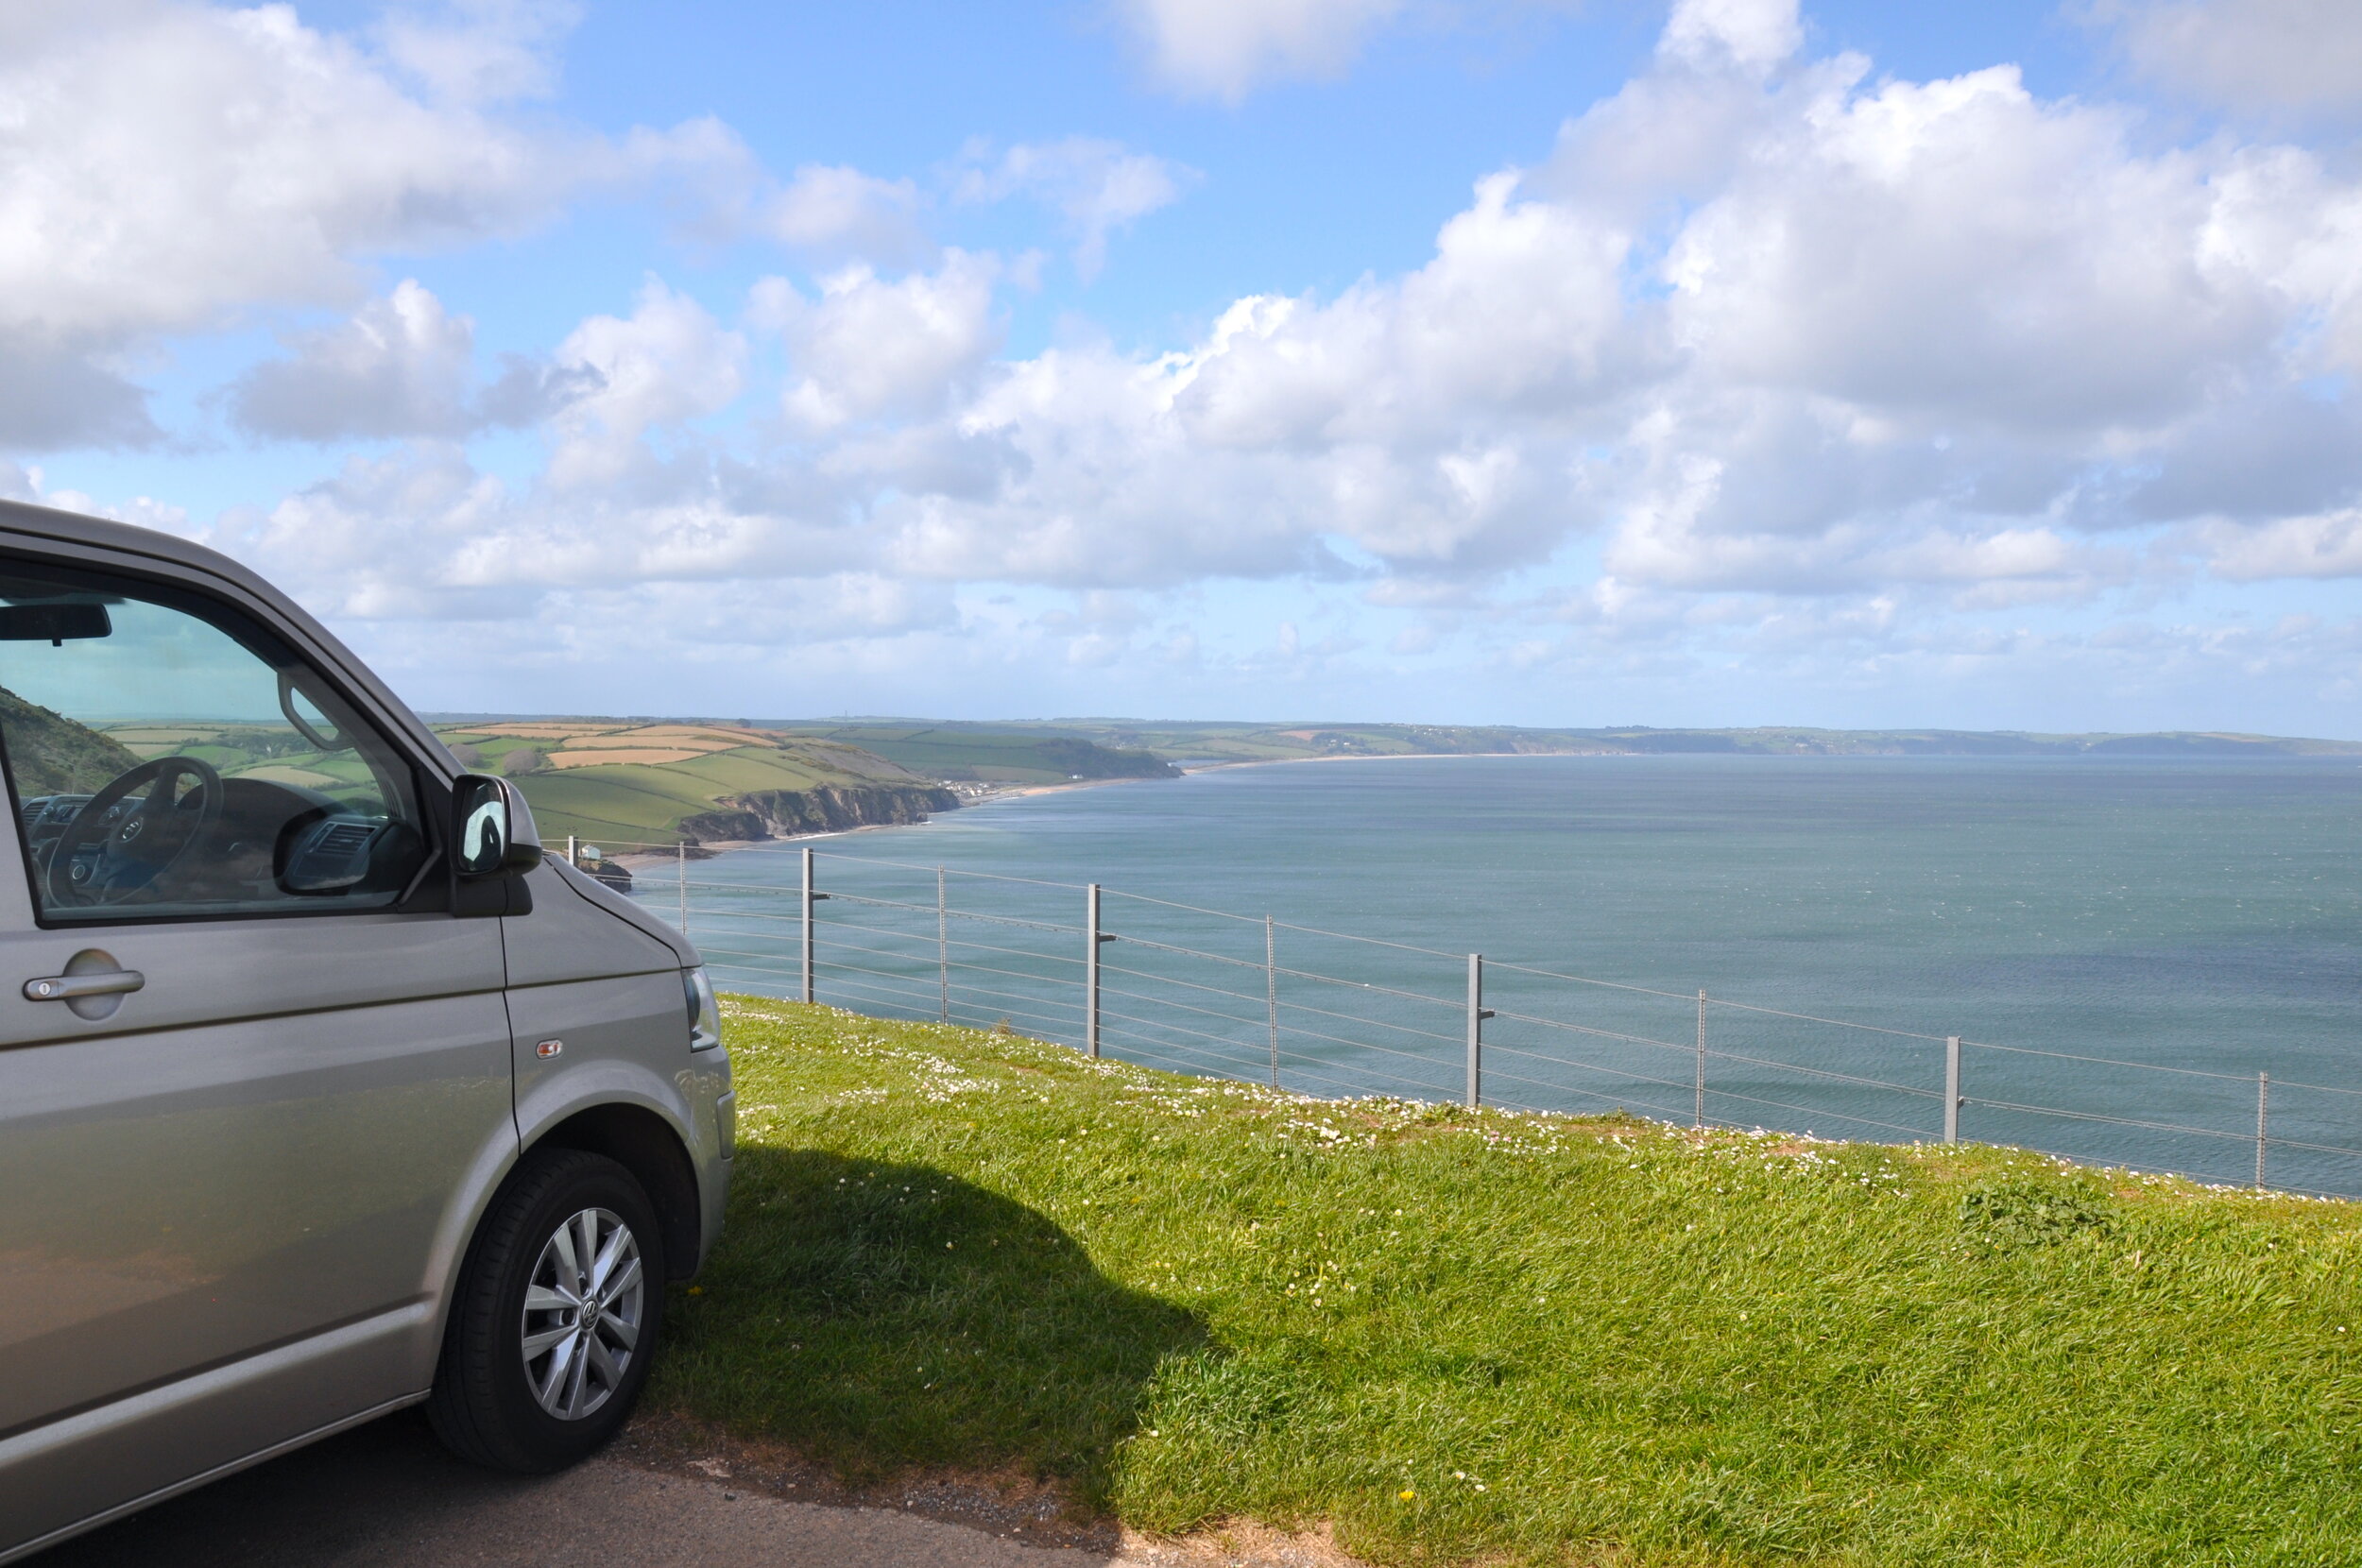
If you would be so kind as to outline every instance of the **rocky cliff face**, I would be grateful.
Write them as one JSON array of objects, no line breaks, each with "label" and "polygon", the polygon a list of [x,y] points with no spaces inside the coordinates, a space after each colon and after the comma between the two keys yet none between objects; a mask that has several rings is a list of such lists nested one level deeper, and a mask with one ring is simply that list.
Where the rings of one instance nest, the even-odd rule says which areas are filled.
[{"label": "rocky cliff face", "polygon": [[693,843],[757,840],[875,826],[911,824],[926,821],[930,813],[956,809],[960,801],[951,790],[936,786],[851,785],[820,787],[804,791],[764,791],[726,798],[717,810],[682,818],[678,831]]}]

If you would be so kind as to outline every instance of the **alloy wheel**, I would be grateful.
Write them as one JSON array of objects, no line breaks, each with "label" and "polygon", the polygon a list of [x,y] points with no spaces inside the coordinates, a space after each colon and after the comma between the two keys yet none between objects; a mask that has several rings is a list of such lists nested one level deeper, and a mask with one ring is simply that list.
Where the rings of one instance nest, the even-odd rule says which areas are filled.
[{"label": "alloy wheel", "polygon": [[561,1222],[544,1244],[528,1281],[522,1313],[522,1353],[527,1383],[542,1410],[562,1421],[578,1421],[597,1411],[621,1387],[637,1347],[644,1317],[646,1286],[638,1241],[626,1222],[606,1208],[585,1208]]}]

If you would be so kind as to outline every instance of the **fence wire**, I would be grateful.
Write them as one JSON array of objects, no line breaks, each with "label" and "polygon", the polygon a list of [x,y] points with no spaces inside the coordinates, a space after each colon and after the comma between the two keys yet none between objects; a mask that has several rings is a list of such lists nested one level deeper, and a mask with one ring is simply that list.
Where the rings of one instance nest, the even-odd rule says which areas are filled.
[{"label": "fence wire", "polygon": [[[685,925],[723,988],[813,999],[872,1014],[995,1027],[1177,1072],[1251,1080],[1315,1093],[1459,1100],[1535,1112],[1627,1112],[1680,1124],[1749,1127],[1879,1141],[1938,1141],[1945,1134],[1946,1051],[1959,1057],[1958,1136],[2114,1166],[2324,1196],[2362,1196],[2362,1090],[1919,1032],[1694,992],[1653,988],[1486,958],[1480,964],[1481,998],[1469,996],[1470,955],[1104,888],[1093,933],[1086,886],[781,845],[764,851],[769,880],[746,882],[702,878],[687,851],[669,845],[615,845],[641,852],[631,891],[653,912]],[[813,867],[815,900],[807,907],[800,868]]]}]

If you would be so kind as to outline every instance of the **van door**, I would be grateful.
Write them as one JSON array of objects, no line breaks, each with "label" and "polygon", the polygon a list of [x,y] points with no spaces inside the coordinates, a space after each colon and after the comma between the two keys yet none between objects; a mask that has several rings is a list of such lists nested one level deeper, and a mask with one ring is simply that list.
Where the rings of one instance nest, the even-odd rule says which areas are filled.
[{"label": "van door", "polygon": [[441,885],[415,765],[340,690],[258,621],[183,585],[0,554],[0,745],[20,854],[0,871],[0,1550],[425,1389],[433,1376],[440,1290],[467,1236],[462,1199],[516,1156],[499,922],[426,911]]}]

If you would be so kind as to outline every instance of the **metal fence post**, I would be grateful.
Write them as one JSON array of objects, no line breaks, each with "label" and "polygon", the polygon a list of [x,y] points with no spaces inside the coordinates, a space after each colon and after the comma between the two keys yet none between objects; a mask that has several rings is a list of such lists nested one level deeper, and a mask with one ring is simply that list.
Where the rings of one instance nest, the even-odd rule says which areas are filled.
[{"label": "metal fence post", "polygon": [[937,866],[938,906],[939,986],[942,1022],[949,1024],[948,904],[946,891],[946,870],[941,866]]},{"label": "metal fence post", "polygon": [[813,851],[808,846],[801,850],[802,887],[801,903],[801,1000],[808,1004],[814,1000],[814,869]]},{"label": "metal fence post", "polygon": [[2255,1186],[2260,1189],[2266,1185],[2268,1134],[2268,1115],[2269,1078],[2268,1072],[2258,1072],[2255,1166]]},{"label": "metal fence post", "polygon": [[1702,987],[1698,993],[1694,1083],[1694,1130],[1703,1130],[1706,1067],[1706,1024],[1707,992]]},{"label": "metal fence post", "polygon": [[1958,1142],[1959,1114],[1962,1101],[1960,1092],[1961,1037],[1955,1035],[1945,1038],[1945,1083],[1943,1126],[1944,1143],[1949,1146]]},{"label": "metal fence post", "polygon": [[1468,957],[1466,1019],[1465,1105],[1475,1109],[1481,1104],[1481,1022],[1495,1014],[1481,1006],[1482,963],[1481,954],[1471,953]]},{"label": "metal fence post", "polygon": [[1087,889],[1087,932],[1085,1019],[1085,1043],[1087,1056],[1097,1060],[1100,1055],[1100,1005],[1101,886],[1093,882]]},{"label": "metal fence post", "polygon": [[680,929],[685,937],[689,934],[689,901],[686,876],[686,855],[687,844],[684,839],[677,845],[676,868],[679,921]]},{"label": "metal fence post", "polygon": [[1273,917],[1267,913],[1265,921],[1266,932],[1266,970],[1270,1060],[1273,1088],[1280,1088],[1279,1031],[1276,994],[1275,929]]}]

